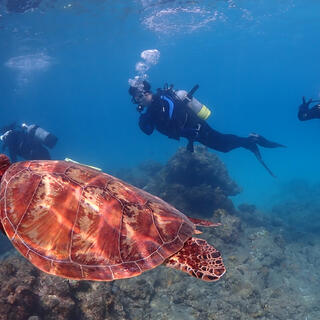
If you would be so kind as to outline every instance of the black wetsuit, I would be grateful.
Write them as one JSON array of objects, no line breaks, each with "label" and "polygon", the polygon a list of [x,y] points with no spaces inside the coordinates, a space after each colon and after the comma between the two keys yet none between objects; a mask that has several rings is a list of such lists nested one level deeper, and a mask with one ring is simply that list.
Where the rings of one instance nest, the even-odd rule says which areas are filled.
[{"label": "black wetsuit", "polygon": [[307,103],[303,98],[303,103],[299,106],[298,117],[298,118],[300,121],[304,121],[314,119],[320,119],[320,105],[318,104],[314,106],[309,109],[309,106],[312,102],[311,98]]},{"label": "black wetsuit", "polygon": [[189,148],[192,152],[192,142],[195,141],[199,142],[208,147],[223,152],[229,152],[229,151],[239,147],[249,148],[252,143],[249,138],[245,137],[245,138],[230,134],[223,134],[211,128],[205,121],[201,119],[182,101],[172,93],[164,91],[160,91],[154,95],[152,103],[147,109],[147,111],[140,116],[139,125],[142,131],[149,135],[156,129],[163,134],[171,138],[179,140],[180,137],[186,137],[189,141]]},{"label": "black wetsuit", "polygon": [[29,134],[24,130],[17,128],[9,132],[8,136],[6,137],[3,145],[3,149],[8,148],[10,158],[12,162],[16,162],[18,160],[18,156],[26,160],[50,160],[51,158],[49,152],[34,136]]}]

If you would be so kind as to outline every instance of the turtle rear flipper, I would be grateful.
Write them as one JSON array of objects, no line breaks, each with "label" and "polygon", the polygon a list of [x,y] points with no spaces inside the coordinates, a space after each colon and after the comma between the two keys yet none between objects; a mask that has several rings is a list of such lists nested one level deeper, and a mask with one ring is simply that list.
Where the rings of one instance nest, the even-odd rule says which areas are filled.
[{"label": "turtle rear flipper", "polygon": [[187,273],[192,276],[205,281],[217,281],[222,277],[226,270],[224,265],[222,259],[220,252],[210,245],[205,240],[197,238],[192,237],[186,241],[183,248],[164,262],[165,266],[179,270]]}]

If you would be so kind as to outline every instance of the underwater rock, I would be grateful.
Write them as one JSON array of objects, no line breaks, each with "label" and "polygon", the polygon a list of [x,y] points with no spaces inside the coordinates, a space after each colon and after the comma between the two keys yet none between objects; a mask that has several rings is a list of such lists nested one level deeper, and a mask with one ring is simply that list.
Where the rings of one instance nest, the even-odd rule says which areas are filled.
[{"label": "underwater rock", "polygon": [[238,242],[239,236],[239,234],[241,230],[241,221],[237,216],[228,214],[229,213],[225,210],[221,209],[216,209],[213,215],[214,222],[215,221],[219,221],[222,225],[218,227],[213,229],[212,232],[213,234],[221,239],[226,243],[229,243]]},{"label": "underwater rock", "polygon": [[237,185],[229,176],[226,168],[217,155],[210,152],[203,146],[196,146],[194,153],[191,153],[184,148],[179,148],[177,152],[162,169],[160,172],[151,179],[144,189],[153,194],[157,195],[183,212],[200,217],[211,217],[215,209],[222,208],[231,212],[235,211],[233,203],[228,197],[239,193],[240,189]]},{"label": "underwater rock", "polygon": [[15,256],[11,256],[1,263],[0,268],[0,281],[1,285],[0,290],[0,319],[17,320],[24,320],[38,312],[39,306],[36,295],[33,291],[34,282],[36,282],[37,272],[34,267],[19,257]]},{"label": "underwater rock", "polygon": [[112,282],[103,282],[73,281],[49,275],[40,271],[34,267],[25,259],[18,255],[14,254],[0,262],[0,279],[1,283],[0,296],[0,320],[24,320],[28,319],[49,320],[59,320],[72,319],[76,320],[109,319],[127,319],[125,311],[121,312],[124,308],[120,300],[115,297],[112,287]]},{"label": "underwater rock", "polygon": [[125,315],[126,315],[125,319],[144,319],[145,315],[145,311],[149,308],[150,302],[155,293],[153,285],[144,277],[139,277],[117,282],[114,287],[114,291],[118,292],[121,303],[124,307]]},{"label": "underwater rock", "polygon": [[240,212],[244,212],[252,214],[255,212],[256,208],[256,206],[252,204],[243,203],[239,205],[238,208]]},{"label": "underwater rock", "polygon": [[[82,319],[104,319],[108,314],[111,320],[114,310],[114,305],[116,304],[117,298],[115,292],[112,292],[112,283],[94,282],[83,282],[84,285],[76,287],[74,286],[72,290],[78,304],[79,309],[78,316],[82,315]],[[71,281],[76,285],[80,281]],[[119,311],[119,315],[121,315],[121,308],[118,307]],[[124,317],[126,313],[122,312],[122,316]]]},{"label": "underwater rock", "polygon": [[68,280],[63,279],[54,277],[41,272],[38,281],[37,286],[34,290],[38,297],[41,308],[41,313],[47,315],[45,319],[52,320],[56,319],[59,320],[68,319],[76,314],[75,302],[70,288]]},{"label": "underwater rock", "polygon": [[225,166],[216,154],[210,152],[203,146],[200,145],[195,147],[194,153],[191,153],[184,148],[179,148],[176,154],[169,160],[164,169],[163,175],[165,180],[168,184],[177,183],[189,187],[197,186],[205,184],[210,186],[214,189],[218,187],[228,196],[238,194],[240,190],[236,183],[230,179],[227,170]]},{"label": "underwater rock", "polygon": [[255,205],[244,203],[243,203],[238,206],[239,212],[238,210],[237,215],[241,220],[242,222],[247,224],[252,227],[267,227],[272,225],[273,226],[278,226],[280,227],[284,225],[282,224],[276,224],[275,219],[260,210],[257,209]]},{"label": "underwater rock", "polygon": [[279,225],[281,224],[287,228],[289,228],[298,232],[319,234],[320,230],[320,221],[319,217],[320,207],[320,184],[312,184],[302,180],[293,180],[282,187],[274,198],[278,199],[269,214],[274,218],[274,224]]}]

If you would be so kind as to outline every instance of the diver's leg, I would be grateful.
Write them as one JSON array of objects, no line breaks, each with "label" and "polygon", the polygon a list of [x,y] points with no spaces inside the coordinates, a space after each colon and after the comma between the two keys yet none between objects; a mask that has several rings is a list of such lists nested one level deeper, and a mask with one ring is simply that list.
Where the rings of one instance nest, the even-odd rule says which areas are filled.
[{"label": "diver's leg", "polygon": [[196,140],[197,141],[208,147],[216,150],[222,152],[228,152],[236,148],[243,147],[249,149],[249,144],[252,145],[251,141],[247,138],[240,137],[232,134],[223,134],[211,128],[209,125],[205,124],[201,128],[197,137]]},{"label": "diver's leg", "polygon": [[196,140],[201,143],[210,148],[223,152],[228,152],[236,148],[242,147],[249,150],[255,155],[257,159],[274,178],[276,176],[272,172],[267,166],[262,159],[259,149],[256,143],[253,138],[247,137],[241,137],[231,134],[223,134],[213,129],[208,125],[202,127]]}]

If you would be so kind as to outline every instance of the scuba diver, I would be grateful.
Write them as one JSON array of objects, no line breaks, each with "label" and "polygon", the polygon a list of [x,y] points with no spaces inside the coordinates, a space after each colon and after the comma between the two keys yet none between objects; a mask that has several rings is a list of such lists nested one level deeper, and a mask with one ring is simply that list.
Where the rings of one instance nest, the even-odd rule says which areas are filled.
[{"label": "scuba diver", "polygon": [[187,150],[193,153],[193,146],[194,142],[199,142],[208,147],[221,152],[228,152],[236,148],[242,147],[251,151],[270,174],[275,177],[271,170],[267,167],[262,158],[258,146],[259,145],[266,148],[286,147],[285,146],[275,142],[270,141],[258,134],[252,133],[247,137],[241,137],[231,134],[223,134],[211,128],[205,120],[209,117],[211,112],[208,108],[193,97],[194,92],[199,88],[197,84],[189,93],[183,90],[174,91],[172,86],[165,85],[163,89],[157,89],[157,93],[152,93],[150,84],[146,80],[138,82],[136,86],[130,86],[129,93],[132,97],[131,102],[138,105],[137,110],[140,114],[139,125],[141,129],[145,134],[150,135],[156,129],[161,133],[173,139],[179,140],[181,136],[188,140]]},{"label": "scuba diver", "polygon": [[51,160],[49,150],[45,147],[52,148],[56,145],[58,138],[53,134],[34,124],[30,125],[26,125],[24,122],[21,126],[18,126],[14,123],[0,129],[1,133],[0,139],[3,143],[3,150],[8,149],[10,158],[12,162],[18,161],[18,156],[26,160]]},{"label": "scuba diver", "polygon": [[[302,97],[302,103],[299,107],[298,115],[298,119],[301,121],[304,121],[314,119],[320,119],[320,103],[319,105],[320,100],[316,100],[310,99],[306,102],[305,97]],[[313,107],[309,108],[309,105],[312,103],[319,103],[315,105]]]}]

